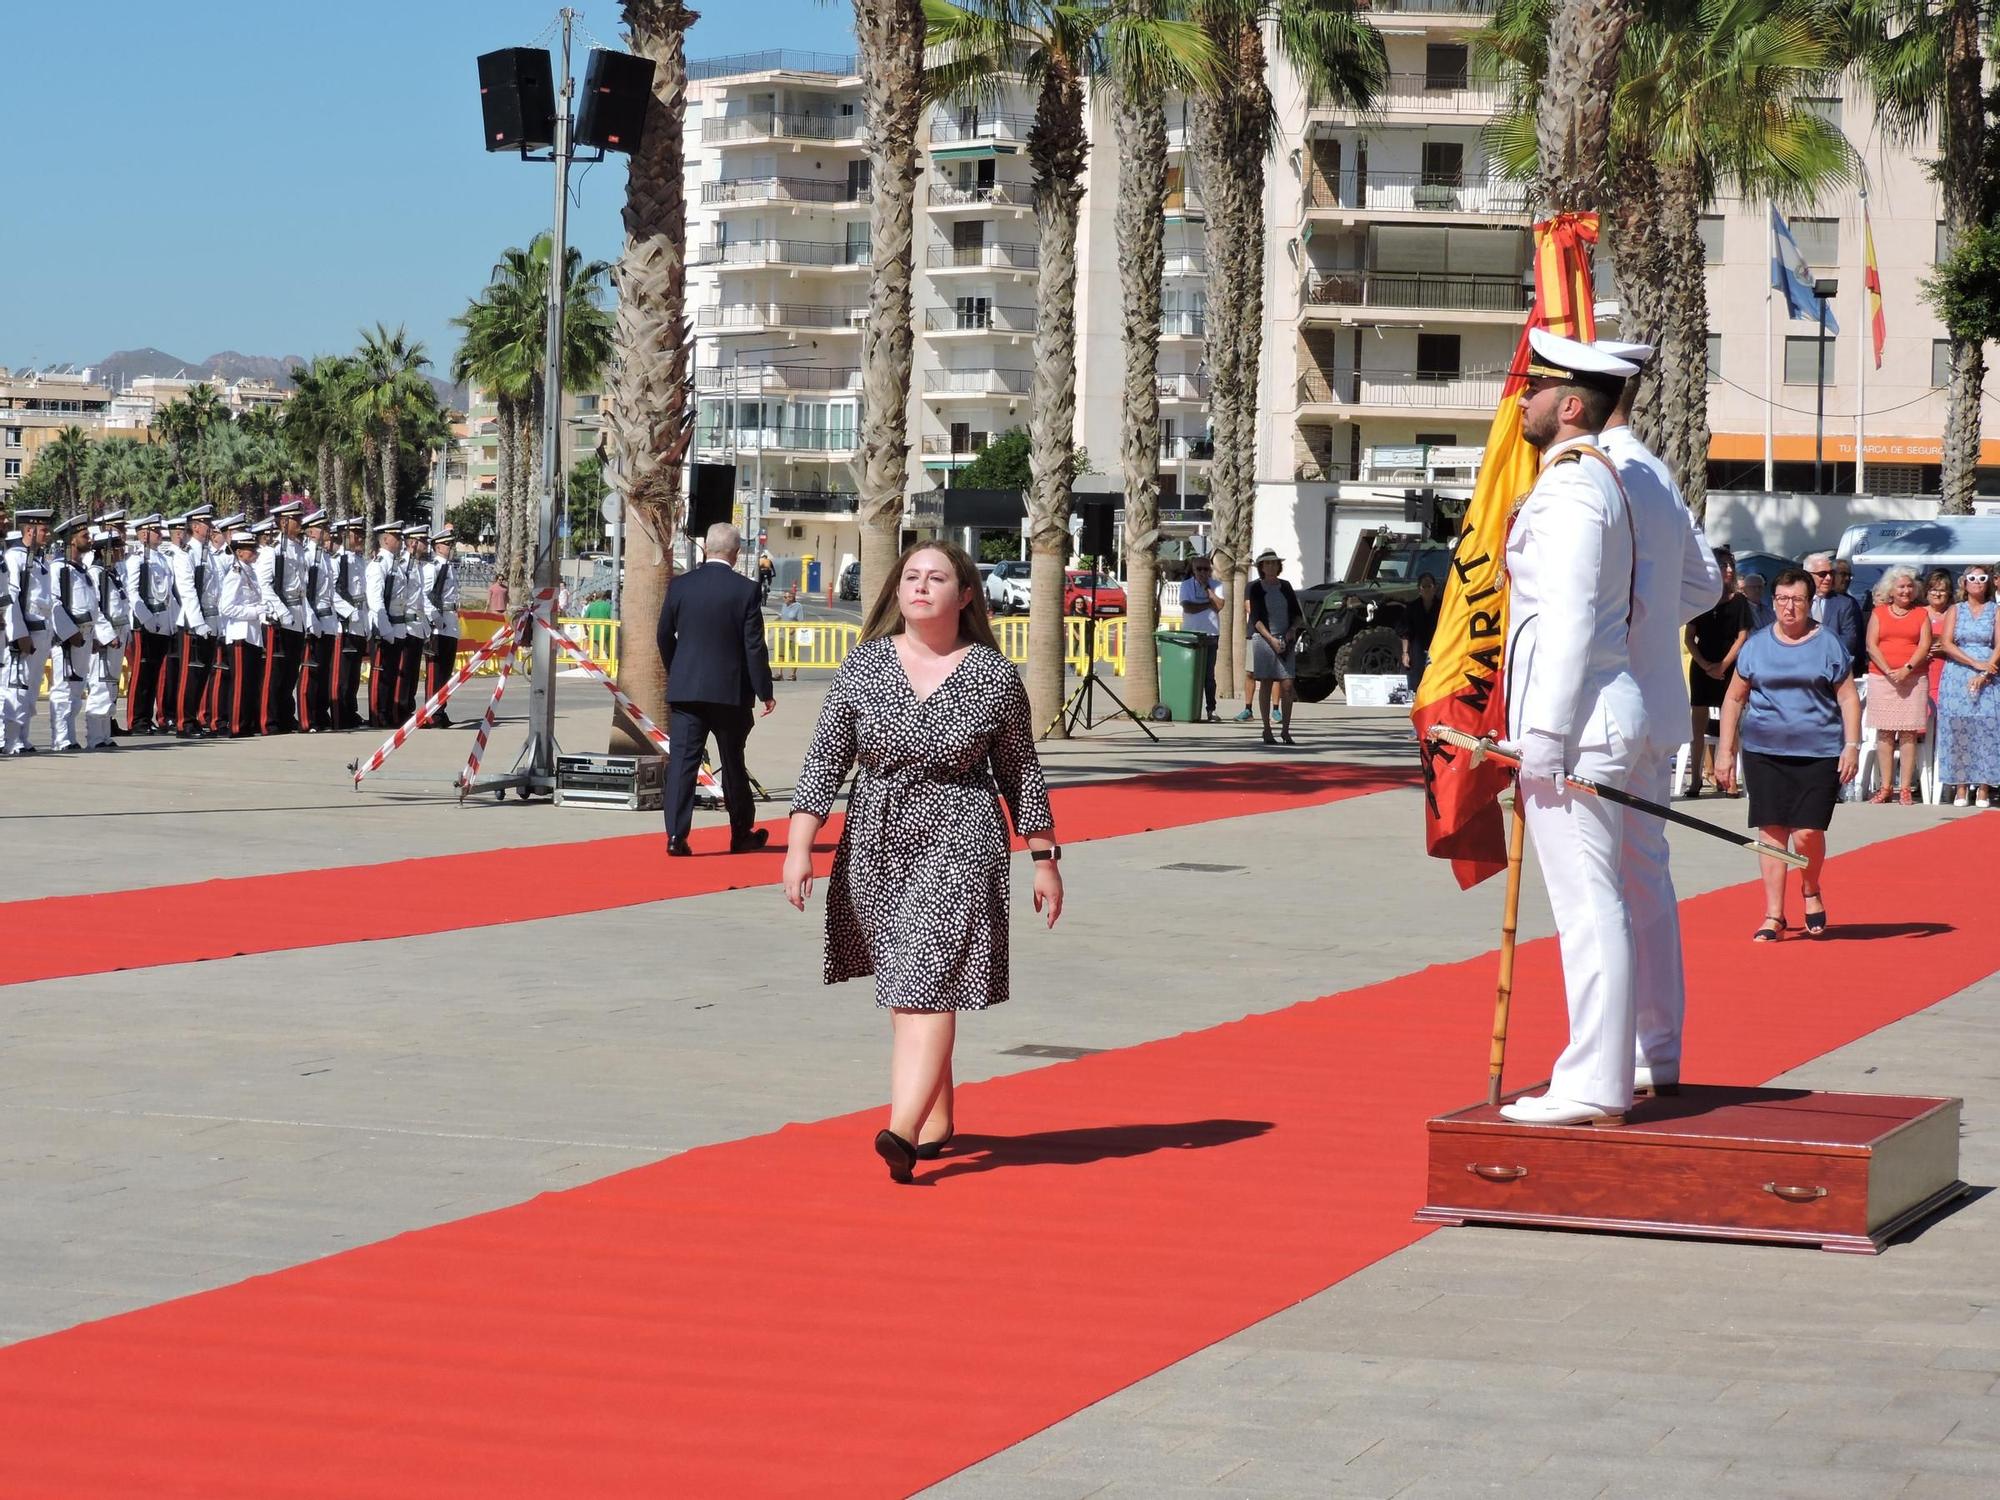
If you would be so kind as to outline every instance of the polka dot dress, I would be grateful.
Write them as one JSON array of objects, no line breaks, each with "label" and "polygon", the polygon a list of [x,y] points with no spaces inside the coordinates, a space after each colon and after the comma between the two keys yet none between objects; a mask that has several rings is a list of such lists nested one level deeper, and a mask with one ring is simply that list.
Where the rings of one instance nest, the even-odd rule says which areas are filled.
[{"label": "polka dot dress", "polygon": [[932,1011],[980,1009],[1008,999],[1009,843],[996,795],[1005,799],[1018,834],[1046,833],[1053,827],[1046,785],[1035,753],[1027,697],[1014,665],[993,649],[973,644],[953,672],[928,698],[917,699],[890,638],[864,642],[851,651],[830,689],[797,783],[791,810],[826,817],[851,766],[859,767],[826,894],[825,984],[873,974],[879,1007]]}]

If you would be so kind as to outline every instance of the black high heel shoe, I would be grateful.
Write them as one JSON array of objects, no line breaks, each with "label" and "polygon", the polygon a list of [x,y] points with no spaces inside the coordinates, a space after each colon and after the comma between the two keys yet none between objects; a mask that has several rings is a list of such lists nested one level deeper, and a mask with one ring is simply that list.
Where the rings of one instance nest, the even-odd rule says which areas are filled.
[{"label": "black high heel shoe", "polygon": [[874,1141],[874,1149],[887,1165],[891,1179],[901,1185],[913,1182],[913,1168],[918,1156],[918,1148],[892,1131],[885,1129],[879,1131]]},{"label": "black high heel shoe", "polygon": [[1817,912],[1806,910],[1803,917],[1804,929],[1809,936],[1814,937],[1824,936],[1828,923],[1822,894],[1817,891],[1806,892],[1802,890],[1801,895],[1805,901],[1817,900],[1821,901],[1821,909]]},{"label": "black high heel shoe", "polygon": [[943,1136],[931,1141],[919,1141],[914,1148],[915,1157],[920,1160],[934,1160],[939,1158],[955,1134],[955,1128],[950,1128]]}]

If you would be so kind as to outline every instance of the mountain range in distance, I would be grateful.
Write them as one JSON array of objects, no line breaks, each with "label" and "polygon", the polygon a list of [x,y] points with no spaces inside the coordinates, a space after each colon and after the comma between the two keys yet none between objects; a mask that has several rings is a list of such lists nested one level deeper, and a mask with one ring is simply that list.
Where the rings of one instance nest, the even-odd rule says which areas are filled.
[{"label": "mountain range in distance", "polygon": [[[291,389],[290,370],[309,362],[301,356],[268,357],[226,350],[198,361],[184,359],[155,347],[118,351],[88,365],[95,377],[115,392],[141,376],[199,379],[221,386],[240,379],[265,380],[282,389]],[[445,405],[463,411],[467,397],[463,387],[431,375],[429,381]]]}]

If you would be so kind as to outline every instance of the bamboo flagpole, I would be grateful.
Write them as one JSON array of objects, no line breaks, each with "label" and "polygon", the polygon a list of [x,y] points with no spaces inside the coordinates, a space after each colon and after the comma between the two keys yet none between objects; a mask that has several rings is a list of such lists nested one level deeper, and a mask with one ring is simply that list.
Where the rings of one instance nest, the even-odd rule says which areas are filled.
[{"label": "bamboo flagpole", "polygon": [[1518,788],[1511,799],[1507,876],[1502,924],[1502,932],[1490,1054],[1488,1103],[1497,1107],[1502,1099],[1502,1081],[1510,1015],[1525,840],[1525,810]]}]

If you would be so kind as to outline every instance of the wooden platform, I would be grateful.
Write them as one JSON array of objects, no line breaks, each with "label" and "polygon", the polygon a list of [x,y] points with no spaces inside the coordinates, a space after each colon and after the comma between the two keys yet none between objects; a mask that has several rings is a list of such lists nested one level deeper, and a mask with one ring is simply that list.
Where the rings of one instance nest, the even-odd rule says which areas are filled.
[{"label": "wooden platform", "polygon": [[1686,1085],[1677,1096],[1639,1100],[1621,1128],[1561,1127],[1515,1124],[1484,1103],[1429,1120],[1429,1187],[1418,1221],[1453,1225],[1476,1223],[1724,1238],[1811,1245],[1830,1251],[1875,1254],[1897,1232],[1968,1190],[1958,1176],[1960,1099]]}]

